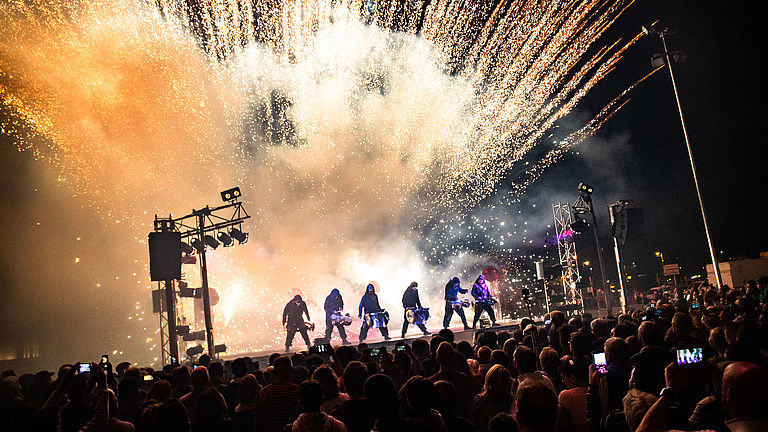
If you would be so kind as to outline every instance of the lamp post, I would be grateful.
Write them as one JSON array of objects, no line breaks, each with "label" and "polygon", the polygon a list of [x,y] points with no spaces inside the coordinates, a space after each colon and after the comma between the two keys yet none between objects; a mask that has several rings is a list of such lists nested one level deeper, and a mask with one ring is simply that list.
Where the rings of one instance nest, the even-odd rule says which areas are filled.
[{"label": "lamp post", "polygon": [[713,270],[718,288],[722,286],[722,278],[715,250],[710,232],[699,184],[691,146],[682,109],[676,84],[675,78],[671,64],[670,56],[665,39],[665,37],[669,32],[668,28],[661,31],[656,30],[653,26],[647,28],[643,26],[642,29],[646,35],[654,34],[660,37],[665,51],[661,54],[653,57],[655,61],[658,58],[663,57],[668,68],[678,109],[687,150],[690,162],[695,187],[698,199],[709,250],[713,266]]},{"label": "lamp post", "polygon": [[574,204],[573,209],[576,214],[590,213],[592,218],[593,230],[597,251],[598,260],[601,273],[601,285],[603,290],[607,313],[609,316],[611,313],[611,305],[609,289],[606,283],[607,279],[605,269],[597,228],[596,216],[594,210],[591,196],[593,191],[593,187],[580,182],[579,187],[580,196]]}]

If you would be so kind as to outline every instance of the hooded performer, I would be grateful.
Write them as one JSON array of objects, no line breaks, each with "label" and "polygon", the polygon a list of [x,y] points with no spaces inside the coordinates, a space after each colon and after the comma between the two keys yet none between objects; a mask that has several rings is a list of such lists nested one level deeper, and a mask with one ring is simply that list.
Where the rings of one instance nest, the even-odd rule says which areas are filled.
[{"label": "hooded performer", "polygon": [[[423,309],[423,308],[420,302],[418,291],[418,286],[417,282],[412,282],[405,291],[402,298],[402,303],[405,310],[404,313],[404,318],[401,337],[404,338],[407,332],[409,324],[407,313],[409,308]],[[416,326],[422,331],[424,335],[428,335],[431,333],[427,331],[425,324],[420,323]]]},{"label": "hooded performer", "polygon": [[308,348],[311,346],[310,340],[307,331],[303,316],[306,315],[306,319],[310,321],[310,318],[306,304],[302,299],[300,295],[296,295],[290,302],[288,302],[284,309],[282,320],[283,325],[286,326],[287,333],[286,342],[286,353],[290,350],[291,345],[296,332],[300,333]]},{"label": "hooded performer", "polygon": [[472,328],[475,328],[483,311],[487,312],[492,323],[495,327],[496,323],[495,313],[492,308],[491,301],[493,298],[483,275],[480,275],[473,285],[472,291],[471,293],[475,300],[475,310]]},{"label": "hooded performer", "polygon": [[463,309],[461,306],[455,308],[452,302],[458,300],[458,294],[466,294],[468,290],[460,286],[460,281],[458,277],[454,277],[445,285],[445,307],[443,324],[443,328],[447,328],[449,327],[454,310],[460,317],[465,330],[469,329]]},{"label": "hooded performer", "polygon": [[[363,318],[363,313],[367,314],[384,311],[379,304],[378,297],[372,284],[367,284],[366,291],[362,298],[359,307],[359,318]],[[363,319],[363,323],[360,332],[359,341],[362,342],[367,338],[367,334],[370,327],[367,320]],[[389,340],[388,331],[386,325],[379,328],[385,340]]]},{"label": "hooded performer", "polygon": [[[343,300],[338,289],[334,288],[326,298],[324,304],[324,308],[326,315],[326,327],[325,338],[326,342],[330,342],[334,324],[331,316],[335,313],[341,313],[344,306]],[[336,327],[344,345],[349,344],[344,325],[340,324],[335,324]]]}]

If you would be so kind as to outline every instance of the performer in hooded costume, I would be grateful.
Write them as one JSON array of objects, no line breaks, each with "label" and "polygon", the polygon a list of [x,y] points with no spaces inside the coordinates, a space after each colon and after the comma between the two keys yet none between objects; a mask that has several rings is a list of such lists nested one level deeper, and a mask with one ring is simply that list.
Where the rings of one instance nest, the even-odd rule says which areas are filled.
[{"label": "performer in hooded costume", "polygon": [[310,321],[310,318],[306,304],[302,299],[300,295],[296,295],[285,307],[283,312],[282,321],[283,325],[286,326],[287,333],[286,342],[286,352],[289,351],[296,332],[299,332],[307,346],[309,348],[311,345],[304,319],[304,315],[306,315],[306,319]]},{"label": "performer in hooded costume", "polygon": [[326,315],[326,325],[325,338],[326,342],[330,342],[331,337],[334,325],[335,325],[344,345],[349,344],[344,325],[340,324],[334,324],[331,316],[335,313],[342,313],[344,305],[342,297],[338,289],[334,288],[326,298],[324,304],[324,308]]},{"label": "performer in hooded costume", "polygon": [[[363,314],[379,312],[383,311],[379,304],[378,297],[372,284],[367,284],[366,291],[362,298],[359,307],[359,318],[363,318]],[[367,334],[370,327],[367,320],[363,319],[363,321],[360,332],[359,341],[362,342],[367,338]],[[379,327],[379,329],[385,340],[389,340],[388,331],[387,326]]]},{"label": "performer in hooded costume", "polygon": [[492,305],[495,301],[492,296],[484,276],[480,275],[473,285],[472,291],[471,293],[475,300],[475,310],[472,328],[475,328],[477,323],[478,322],[483,311],[486,311],[493,325],[496,326],[496,320]]},{"label": "performer in hooded costume", "polygon": [[[418,291],[418,286],[417,282],[412,282],[405,291],[402,298],[402,303],[405,310],[404,313],[404,318],[401,337],[405,338],[409,324],[407,316],[408,308],[416,308],[421,309],[423,308],[420,302]],[[425,336],[431,334],[427,330],[425,325],[420,323],[421,324],[416,324]]]},{"label": "performer in hooded costume", "polygon": [[454,277],[445,285],[445,310],[443,324],[443,328],[447,328],[449,327],[454,310],[460,317],[465,329],[469,329],[463,309],[461,306],[455,307],[453,302],[458,300],[458,294],[464,294],[468,292],[468,290],[461,287],[459,277]]}]

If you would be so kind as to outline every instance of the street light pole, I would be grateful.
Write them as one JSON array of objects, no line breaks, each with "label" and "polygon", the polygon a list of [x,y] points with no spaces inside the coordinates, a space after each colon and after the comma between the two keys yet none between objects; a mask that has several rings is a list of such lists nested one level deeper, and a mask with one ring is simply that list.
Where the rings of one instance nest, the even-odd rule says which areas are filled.
[{"label": "street light pole", "polygon": [[700,189],[698,178],[691,146],[681,105],[669,53],[665,39],[668,30],[658,31],[652,28],[650,29],[643,27],[643,31],[647,34],[654,33],[658,35],[662,41],[664,50],[664,55],[669,72],[678,109],[692,172],[695,187],[700,207],[701,214],[715,276],[718,288],[722,286],[722,276],[720,270],[715,248],[713,244],[705,209]]}]

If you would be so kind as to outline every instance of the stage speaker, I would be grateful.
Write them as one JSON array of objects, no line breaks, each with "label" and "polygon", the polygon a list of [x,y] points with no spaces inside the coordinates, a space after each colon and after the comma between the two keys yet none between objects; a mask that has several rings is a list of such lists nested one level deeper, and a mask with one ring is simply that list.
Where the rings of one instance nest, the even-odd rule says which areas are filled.
[{"label": "stage speaker", "polygon": [[150,260],[150,277],[152,281],[160,281],[181,279],[181,239],[179,232],[151,232],[148,237]]},{"label": "stage speaker", "polygon": [[642,235],[644,223],[643,213],[642,209],[629,207],[622,210],[616,213],[613,228],[613,235],[621,245],[627,245],[637,241]]}]

